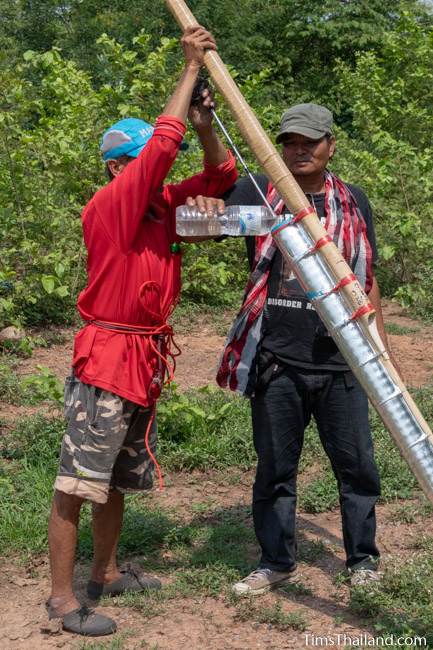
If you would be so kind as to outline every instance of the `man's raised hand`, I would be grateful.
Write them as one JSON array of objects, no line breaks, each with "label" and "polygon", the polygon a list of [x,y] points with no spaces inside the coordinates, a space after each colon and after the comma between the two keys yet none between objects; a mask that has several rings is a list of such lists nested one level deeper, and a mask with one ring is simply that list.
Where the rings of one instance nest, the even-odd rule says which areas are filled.
[{"label": "man's raised hand", "polygon": [[187,66],[194,66],[198,68],[202,67],[204,63],[204,54],[206,50],[217,50],[217,46],[214,38],[210,32],[201,26],[197,25],[186,29],[181,40],[182,47],[184,52],[185,62]]}]

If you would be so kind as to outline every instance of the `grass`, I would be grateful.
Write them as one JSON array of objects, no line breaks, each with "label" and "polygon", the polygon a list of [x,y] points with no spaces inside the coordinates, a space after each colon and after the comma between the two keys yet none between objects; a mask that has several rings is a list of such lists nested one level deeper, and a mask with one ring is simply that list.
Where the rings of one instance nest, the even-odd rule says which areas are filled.
[{"label": "grass", "polygon": [[64,332],[55,327],[44,327],[33,339],[37,347],[49,348],[56,345],[65,345],[68,340],[68,338]]},{"label": "grass", "polygon": [[252,622],[258,624],[265,624],[270,628],[274,628],[280,631],[294,630],[303,631],[307,628],[307,620],[305,615],[301,610],[285,612],[281,602],[277,602],[264,608],[254,597],[238,596],[234,594],[228,594],[227,601],[234,607],[235,612],[233,617],[235,621],[244,622]]},{"label": "grass", "polygon": [[385,331],[390,334],[397,335],[404,335],[413,334],[419,332],[419,327],[414,327],[402,326],[396,323],[390,322],[385,322]]},{"label": "grass", "polygon": [[18,364],[16,357],[8,357],[4,355],[0,359],[0,400],[12,405],[34,405],[46,400],[53,402],[60,405],[63,395],[63,385],[57,378],[54,373],[47,368],[39,365],[35,374],[26,376],[24,379],[19,376],[16,371]]},{"label": "grass", "polygon": [[397,524],[412,524],[421,518],[429,516],[433,513],[433,506],[423,495],[419,495],[421,496],[413,502],[399,503],[397,502],[389,516],[389,520]]},{"label": "grass", "polygon": [[326,556],[329,552],[326,546],[323,541],[319,539],[308,541],[304,540],[302,544],[298,550],[298,560],[307,564],[313,564],[322,558]]},{"label": "grass", "polygon": [[[248,402],[219,390],[207,388],[185,394],[174,392],[160,404],[159,413],[160,446],[159,459],[165,470],[219,470],[223,472],[232,467],[244,470],[255,466],[255,454],[252,443],[250,418]],[[38,552],[46,547],[46,524],[52,487],[57,468],[60,442],[64,429],[63,418],[48,418],[38,415],[19,421],[13,431],[4,435],[0,442],[0,498],[0,543],[5,552],[11,551]],[[336,484],[314,427],[308,427],[300,470],[299,503],[301,510],[314,513],[330,510],[338,504]],[[377,458],[382,480],[383,500],[393,502],[397,499],[413,497],[417,489],[415,480],[378,417],[373,413],[371,418],[375,441]],[[130,498],[134,515],[127,524],[130,528],[131,540],[125,549],[125,554],[137,552],[150,544],[158,547],[166,535],[187,534],[186,529],[173,527],[165,513],[156,511],[150,516],[145,507],[146,499]],[[415,397],[427,420],[433,420],[433,388],[419,390]],[[204,495],[194,506],[193,514],[198,518],[211,510],[216,502],[214,495]],[[82,543],[90,548],[90,534],[82,536]]]},{"label": "grass", "polygon": [[210,386],[182,394],[171,388],[158,406],[158,421],[161,434],[160,456],[165,466],[172,470],[188,470],[198,468],[203,470],[224,468],[234,466],[246,469],[256,463],[252,442],[249,406],[247,401],[233,396],[219,389]]},{"label": "grass", "polygon": [[0,357],[0,400],[12,404],[18,405],[22,403],[23,395],[23,391],[20,380],[15,371],[18,364],[17,360],[2,354]]},{"label": "grass", "polygon": [[414,540],[410,545],[411,548],[417,551],[422,551],[429,552],[431,556],[433,549],[433,536],[425,535],[421,535]]},{"label": "grass", "polygon": [[433,648],[433,563],[431,559],[431,553],[419,553],[403,563],[397,557],[386,567],[382,584],[375,587],[359,587],[351,591],[350,610],[364,618],[366,622],[370,623],[375,631],[381,635],[393,634],[397,636],[413,637],[418,636],[425,637],[429,648]]},{"label": "grass", "polygon": [[179,335],[190,334],[195,331],[199,332],[207,324],[211,323],[211,327],[207,326],[214,335],[226,336],[230,326],[237,311],[239,300],[235,302],[236,307],[230,308],[219,306],[211,306],[203,304],[189,302],[184,299],[177,307],[170,319],[172,325],[175,333]]},{"label": "grass", "polygon": [[53,478],[57,470],[59,442],[62,433],[57,419],[49,420],[41,416],[23,420],[15,430],[1,441],[0,454],[0,548],[17,551],[36,552],[46,547],[46,528],[52,491]]},{"label": "grass", "polygon": [[94,642],[90,641],[85,641],[81,640],[76,643],[73,647],[74,650],[123,650],[125,647],[125,643],[130,635],[132,633],[127,633],[117,633],[115,637],[111,637],[106,641],[98,641]]},{"label": "grass", "polygon": [[[121,560],[145,556],[145,570],[162,575],[169,584],[160,592],[152,595],[130,594],[117,598],[117,604],[132,607],[148,618],[161,614],[166,604],[184,598],[225,598],[233,618],[271,626],[279,630],[304,630],[309,624],[302,611],[286,611],[279,602],[267,607],[236,600],[230,594],[230,585],[257,565],[258,551],[252,525],[250,508],[239,505],[223,506],[214,493],[203,491],[199,476],[197,486],[198,498],[180,510],[164,506],[163,500],[139,495],[129,497],[119,549]],[[249,407],[246,401],[213,389],[205,389],[181,395],[175,391],[160,404],[160,461],[165,469],[174,469],[215,471],[212,482],[228,482],[228,474],[238,481],[244,470],[254,466],[255,458],[251,438]],[[53,482],[57,469],[59,444],[65,426],[62,418],[36,416],[18,421],[15,429],[0,440],[0,546],[4,555],[19,553],[24,558],[28,555],[46,551],[46,529]],[[376,590],[358,588],[351,593],[350,609],[380,634],[393,633],[425,635],[433,645],[433,614],[431,608],[433,597],[433,538],[426,535],[415,540],[412,546],[415,556],[404,564],[396,560],[385,566],[384,587]],[[378,418],[371,413],[378,463],[381,471],[384,499],[394,504],[391,516],[396,523],[409,524],[431,514],[431,505],[419,496],[414,479]],[[300,507],[310,512],[320,512],[335,507],[338,498],[335,483],[314,427],[308,427],[300,471]],[[321,539],[308,540],[300,533],[299,562],[319,566],[331,551]],[[82,563],[88,563],[92,554],[90,509],[85,506],[80,528],[78,557]],[[314,596],[307,585],[287,585],[282,589],[292,604]],[[433,416],[433,391],[431,387],[417,392],[416,400],[428,420]],[[85,650],[121,650],[126,642],[122,636],[112,640],[79,646]],[[414,499],[402,504],[397,500],[403,497]]]},{"label": "grass", "polygon": [[307,621],[304,613],[299,611],[285,613],[283,612],[281,603],[276,603],[272,606],[263,608],[258,611],[256,619],[258,623],[265,623],[281,631],[292,629],[304,632],[307,627]]},{"label": "grass", "polygon": [[301,582],[290,582],[280,587],[279,588],[279,592],[285,593],[286,595],[298,597],[312,597],[313,593],[312,589]]},{"label": "grass", "polygon": [[303,483],[299,492],[299,506],[302,511],[309,513],[315,514],[335,508],[338,504],[338,498],[337,487],[335,479],[330,468],[326,466],[321,465],[318,476],[307,480],[307,482]]},{"label": "grass", "polygon": [[1,348],[4,356],[8,356],[12,358],[28,358],[32,356],[34,349],[39,347],[46,348],[56,345],[63,345],[67,340],[67,336],[58,329],[56,328],[44,328],[43,332],[43,336],[39,334],[35,331],[32,335],[25,336],[17,341],[2,341]]}]

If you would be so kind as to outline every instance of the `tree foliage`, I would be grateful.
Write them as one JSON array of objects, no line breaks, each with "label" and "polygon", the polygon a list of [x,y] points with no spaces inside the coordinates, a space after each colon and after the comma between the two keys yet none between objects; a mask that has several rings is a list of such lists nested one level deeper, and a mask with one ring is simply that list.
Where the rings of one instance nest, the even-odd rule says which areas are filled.
[{"label": "tree foliage", "polygon": [[[0,323],[62,321],[72,313],[76,295],[84,280],[84,257],[79,216],[84,203],[105,180],[98,150],[99,136],[109,124],[125,115],[155,119],[173,88],[181,66],[177,27],[162,2],[114,0],[109,4],[96,0],[61,2],[57,0],[0,0],[1,23],[0,88],[0,227],[3,248],[0,260]],[[378,274],[386,293],[426,314],[432,311],[430,240],[432,236],[432,76],[432,13],[418,0],[333,0],[296,2],[292,0],[239,0],[235,2],[191,0],[190,5],[200,21],[214,29],[224,61],[232,65],[232,72],[265,129],[275,135],[281,113],[291,101],[319,101],[333,108],[338,126],[338,153],[334,167],[346,180],[363,185],[373,205],[378,229],[381,258]],[[241,240],[184,248],[184,295],[191,300],[221,304],[241,290],[246,274]],[[175,180],[185,177],[201,168],[201,152],[194,134],[189,132],[190,151],[178,157],[171,176]],[[220,102],[219,111],[225,123],[233,127],[227,108]],[[235,129],[230,128],[238,145],[245,149]],[[255,170],[250,154],[245,154]]]},{"label": "tree foliage", "polygon": [[[0,117],[0,206],[3,253],[0,263],[0,305],[3,321],[24,318],[31,322],[61,319],[74,302],[76,292],[82,282],[84,264],[81,237],[80,213],[83,206],[103,180],[103,170],[98,149],[99,136],[108,124],[124,114],[140,115],[142,103],[150,105],[150,119],[157,115],[172,85],[172,77],[165,74],[165,63],[174,43],[166,41],[155,51],[149,49],[145,34],[136,38],[137,52],[125,50],[107,37],[100,38],[100,55],[108,75],[116,75],[116,83],[103,84],[97,91],[92,85],[89,75],[78,68],[75,63],[64,58],[57,48],[38,54],[28,50],[24,55],[24,61],[13,73],[3,72],[0,76],[0,98],[2,109]],[[141,62],[136,61],[139,51],[142,58]],[[155,84],[155,75],[161,80]]]},{"label": "tree foliage", "polygon": [[342,103],[352,115],[350,135],[342,137],[341,167],[347,177],[355,177],[365,187],[374,205],[382,260],[381,275],[386,292],[400,299],[405,304],[432,315],[431,296],[431,278],[433,270],[431,243],[433,236],[433,150],[430,142],[433,125],[433,27],[421,27],[409,13],[405,11],[401,16],[396,28],[385,37],[381,57],[372,52],[358,54],[354,70],[343,61],[337,67],[342,93]]},{"label": "tree foliage", "polygon": [[[298,93],[318,92],[327,95],[331,89],[326,77],[335,59],[339,57],[353,63],[356,51],[380,51],[384,35],[395,27],[403,10],[408,10],[420,24],[429,20],[428,12],[419,0],[306,0],[275,0],[271,3],[267,0],[189,0],[188,4],[199,21],[214,32],[226,63],[236,66],[243,78],[269,65],[285,85],[295,83]],[[113,0],[109,3],[99,0],[15,0],[11,2],[0,0],[0,14],[5,17],[4,32],[15,41],[21,53],[29,49],[42,52],[54,46],[60,47],[67,58],[71,58],[97,78],[102,69],[98,62],[97,40],[104,32],[123,45],[129,46],[136,35],[142,30],[149,35],[152,47],[156,47],[162,37],[178,37],[179,29],[166,8],[163,0]]]}]

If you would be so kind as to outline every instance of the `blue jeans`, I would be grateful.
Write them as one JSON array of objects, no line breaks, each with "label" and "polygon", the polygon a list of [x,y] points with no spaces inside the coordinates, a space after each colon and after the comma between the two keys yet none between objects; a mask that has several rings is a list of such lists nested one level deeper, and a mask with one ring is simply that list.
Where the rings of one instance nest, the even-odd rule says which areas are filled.
[{"label": "blue jeans", "polygon": [[259,389],[251,400],[254,443],[258,458],[256,477],[253,489],[253,516],[256,535],[262,549],[260,567],[283,571],[291,570],[296,564],[295,516],[296,512],[296,485],[298,464],[302,449],[305,429],[314,415],[322,444],[329,458],[338,484],[347,568],[376,568],[379,556],[375,541],[376,524],[375,505],[380,494],[380,481],[375,459],[368,419],[368,403],[365,393],[351,372],[334,372],[307,370],[288,366],[263,388]]}]

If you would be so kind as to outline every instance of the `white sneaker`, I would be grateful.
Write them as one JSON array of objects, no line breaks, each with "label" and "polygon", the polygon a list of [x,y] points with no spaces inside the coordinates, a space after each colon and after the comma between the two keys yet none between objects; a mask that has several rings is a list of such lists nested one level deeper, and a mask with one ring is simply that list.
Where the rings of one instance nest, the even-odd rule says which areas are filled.
[{"label": "white sneaker", "polygon": [[383,573],[376,570],[366,569],[358,569],[351,572],[350,581],[350,585],[353,587],[362,586],[366,585],[370,583],[377,583],[381,581]]},{"label": "white sneaker", "polygon": [[267,592],[285,582],[291,579],[296,579],[296,568],[290,572],[273,571],[273,570],[267,568],[260,568],[255,570],[243,579],[232,586],[232,591],[239,595],[259,595]]}]

